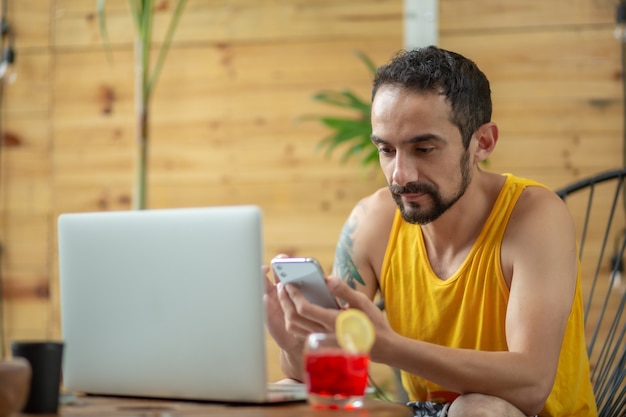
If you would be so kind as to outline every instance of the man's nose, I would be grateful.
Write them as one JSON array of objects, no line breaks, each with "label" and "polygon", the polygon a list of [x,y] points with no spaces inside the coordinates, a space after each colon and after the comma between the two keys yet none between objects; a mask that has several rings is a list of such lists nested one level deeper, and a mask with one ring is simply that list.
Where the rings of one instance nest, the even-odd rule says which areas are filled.
[{"label": "man's nose", "polygon": [[394,168],[392,174],[392,183],[402,186],[404,186],[409,183],[418,181],[418,172],[414,162],[410,159],[399,153],[398,153],[395,160]]}]

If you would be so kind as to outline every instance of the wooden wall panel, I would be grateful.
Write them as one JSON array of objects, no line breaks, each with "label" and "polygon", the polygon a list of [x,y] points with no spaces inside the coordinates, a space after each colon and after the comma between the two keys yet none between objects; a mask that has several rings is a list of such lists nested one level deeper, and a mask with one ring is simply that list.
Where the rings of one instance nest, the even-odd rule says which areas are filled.
[{"label": "wooden wall panel", "polygon": [[[45,339],[52,325],[49,319],[51,306],[50,287],[52,270],[50,262],[52,249],[50,231],[52,187],[51,182],[51,141],[49,127],[50,92],[49,81],[51,55],[47,49],[49,29],[49,5],[41,3],[39,8],[31,0],[9,5],[10,16],[7,20],[15,33],[17,79],[14,83],[3,86],[1,121],[2,133],[0,160],[0,218],[1,274],[3,332],[0,336],[0,358],[4,353],[9,340],[18,338],[31,339]],[[23,29],[18,21],[29,21],[38,27],[24,25]]]},{"label": "wooden wall panel", "polygon": [[[361,49],[378,62],[385,61],[400,44],[400,28],[385,28],[382,38],[375,28],[391,16],[397,21],[401,5],[395,1],[396,13],[381,1],[356,9],[334,2],[300,3],[287,1],[277,8],[268,3],[247,3],[235,25],[222,21],[213,33],[200,33],[212,16],[202,10],[210,3],[189,1],[189,10],[203,21],[188,25],[183,21],[156,91],[152,108],[149,207],[171,207],[257,203],[264,209],[266,259],[277,253],[319,257],[327,271],[331,269],[335,242],[345,218],[357,200],[382,184],[380,178],[351,164],[343,166],[315,151],[316,144],[326,133],[315,122],[299,123],[301,115],[332,111],[311,101],[312,94],[324,88],[355,88],[368,98],[370,74],[351,52]],[[124,6],[111,1],[113,17],[109,22],[112,33],[113,66],[109,65],[94,33],[93,18],[79,3],[58,2],[55,65],[53,135],[55,139],[55,217],[62,212],[128,208],[132,173],[133,137],[132,56],[124,31]],[[271,379],[279,378],[273,341],[268,340]],[[385,8],[387,14],[369,18],[372,6]],[[87,37],[79,40],[72,31],[84,24]],[[58,329],[58,312],[50,317],[52,329]],[[349,33],[368,25],[368,35]],[[330,15],[323,27],[319,27],[320,17]],[[68,26],[72,35],[63,37]],[[51,288],[59,284],[55,276]],[[122,13],[117,24],[115,13]],[[210,41],[224,37],[218,44]],[[281,14],[294,15],[284,19]]]},{"label": "wooden wall panel", "polygon": [[[269,43],[277,41],[281,43],[300,42],[308,39],[367,38],[388,38],[394,36],[401,39],[402,2],[395,0],[347,0],[339,2],[334,0],[291,0],[287,1],[263,0],[212,0],[189,0],[177,31],[175,43],[199,42],[204,43],[238,43],[242,42]],[[82,0],[58,0],[56,4],[56,16],[55,45],[72,47],[97,46],[101,43],[97,19],[91,4]],[[129,45],[133,30],[126,0],[108,0],[107,5],[107,22],[109,38],[113,45]],[[155,14],[154,31],[156,40],[163,39],[171,14],[171,9],[163,7]]]},{"label": "wooden wall panel", "polygon": [[492,31],[501,34],[505,31],[516,30],[524,30],[528,32],[552,32],[561,30],[565,27],[577,25],[586,27],[602,24],[614,24],[614,9],[617,3],[613,0],[557,0],[543,1],[539,0],[519,1],[484,0],[469,2],[462,0],[440,0],[440,30],[445,33],[449,32]]},{"label": "wooden wall panel", "polygon": [[50,106],[50,95],[48,89],[50,85],[50,54],[46,51],[43,52],[39,51],[25,50],[23,54],[19,48],[16,52],[16,60],[15,65],[17,72],[17,77],[15,82],[4,86],[2,111],[7,122],[11,122],[13,118],[20,119],[35,117],[47,117]]},{"label": "wooden wall panel", "polygon": [[[27,51],[35,49],[41,52],[43,48],[47,48],[50,44],[52,1],[30,0],[7,1],[7,22],[15,33],[16,47],[20,53],[17,58],[18,63],[22,59],[21,54],[23,51]],[[39,69],[47,68],[44,66]]]},{"label": "wooden wall panel", "polygon": [[4,138],[2,152],[0,156],[0,175],[2,179],[2,186],[0,190],[2,197],[2,207],[5,212],[18,213],[25,213],[48,214],[50,209],[50,199],[53,191],[50,186],[51,148],[47,118],[27,117],[23,118],[13,118],[3,126]]},{"label": "wooden wall panel", "polygon": [[[567,27],[559,30],[518,32],[508,31],[494,36],[490,32],[442,33],[441,42],[443,47],[459,51],[474,59],[491,80],[494,104],[494,119],[500,126],[500,139],[496,151],[490,159],[490,168],[496,171],[509,171],[539,180],[552,187],[558,187],[583,176],[623,165],[621,149],[623,140],[621,116],[623,107],[621,81],[620,45],[613,38],[613,25],[590,25],[586,27]],[[488,43],[489,54],[482,52]]]},{"label": "wooden wall panel", "polygon": [[[318,90],[350,88],[368,98],[371,76],[352,52],[360,49],[380,65],[402,46],[402,0],[189,0],[152,101],[149,204],[150,208],[258,203],[264,210],[266,260],[278,252],[318,257],[327,271],[331,268],[336,238],[349,211],[357,201],[385,183],[375,167],[363,170],[356,162],[340,165],[338,154],[328,159],[314,148],[328,132],[315,122],[298,121],[305,114],[341,113],[310,100]],[[130,207],[134,146],[132,27],[126,0],[106,1],[113,65],[107,61],[98,27],[94,1],[76,0],[11,0],[7,18],[16,31],[18,81],[4,89],[1,114],[3,136],[0,171],[0,233],[5,340],[18,337],[61,337],[56,256],[56,218],[62,212],[126,209]],[[440,46],[461,52],[477,62],[492,82],[495,121],[500,125],[500,141],[486,168],[526,176],[556,187],[591,173],[622,165],[623,98],[619,44],[613,39],[614,0],[476,0],[440,0]],[[171,14],[171,2],[159,2],[154,28],[157,41],[161,41]]]},{"label": "wooden wall panel", "polygon": [[[442,38],[442,46],[461,51],[467,55],[475,57],[476,62],[494,83],[494,99],[504,96],[511,99],[528,100],[558,99],[566,101],[573,99],[584,99],[588,100],[600,98],[621,99],[621,92],[618,81],[620,76],[619,44],[612,37],[612,25],[603,28],[571,29],[550,33],[504,33],[496,37],[486,34],[475,34],[460,36],[453,35]],[[486,43],[490,46],[490,54],[481,53]]]},{"label": "wooden wall panel", "polygon": [[37,299],[27,298],[29,299],[10,298],[5,302],[4,309],[4,321],[12,326],[5,328],[7,340],[7,346],[10,340],[46,340],[51,331],[49,316],[50,306],[50,302],[48,298]]}]

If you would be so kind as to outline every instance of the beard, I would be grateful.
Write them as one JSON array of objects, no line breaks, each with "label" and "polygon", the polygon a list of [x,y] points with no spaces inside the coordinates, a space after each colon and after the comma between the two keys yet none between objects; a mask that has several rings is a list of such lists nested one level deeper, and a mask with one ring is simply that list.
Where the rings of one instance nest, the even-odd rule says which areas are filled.
[{"label": "beard", "polygon": [[[469,163],[469,151],[466,150],[461,159],[460,167],[461,171],[461,181],[457,190],[452,195],[446,196],[441,194],[436,186],[430,183],[411,182],[403,186],[395,184],[388,185],[392,196],[398,207],[404,220],[413,224],[425,225],[437,219],[453,205],[463,196],[469,185],[471,177]],[[432,205],[427,207],[422,203],[414,202],[404,203],[401,198],[402,194],[424,194],[430,197]]]}]

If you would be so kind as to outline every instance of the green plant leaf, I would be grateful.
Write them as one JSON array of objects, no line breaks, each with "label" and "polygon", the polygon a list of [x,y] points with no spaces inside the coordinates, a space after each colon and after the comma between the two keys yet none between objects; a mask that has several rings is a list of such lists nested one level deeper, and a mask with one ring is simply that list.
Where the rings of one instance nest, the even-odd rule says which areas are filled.
[{"label": "green plant leaf", "polygon": [[359,119],[347,119],[335,117],[321,117],[319,121],[328,127],[338,130],[351,130],[361,134],[369,131],[370,122],[365,120]]},{"label": "green plant leaf", "polygon": [[[316,120],[333,132],[321,140],[317,145],[317,149],[325,149],[325,154],[328,158],[340,146],[347,146],[340,160],[343,164],[351,158],[362,155],[361,164],[368,165],[378,160],[378,150],[370,140],[371,132],[371,104],[369,99],[363,99],[349,89],[345,89],[340,91],[326,90],[319,91],[313,95],[312,99],[323,104],[354,111],[354,116],[346,117],[322,115],[304,115],[298,120]],[[376,67],[370,59],[363,53],[355,50],[355,55],[360,59],[371,73],[375,73]]]},{"label": "green plant leaf", "polygon": [[188,0],[178,0],[167,30],[163,45],[161,46],[154,70],[150,78],[149,88],[151,91],[156,84],[169,49],[175,31],[178,24],[187,1]]},{"label": "green plant leaf", "polygon": [[[172,15],[163,43],[160,48],[152,73],[148,70],[150,62],[150,51],[152,36],[152,28],[154,12],[154,0],[128,0],[135,32],[136,36],[136,42],[140,42],[141,46],[143,73],[140,75],[142,79],[144,95],[143,100],[146,104],[154,90],[171,44],[174,34],[183,12],[187,0],[178,0]],[[112,55],[106,22],[106,0],[97,0],[97,6],[100,28],[109,60],[112,61]]]},{"label": "green plant leaf", "polygon": [[346,150],[341,159],[344,164],[350,158],[359,154],[364,151],[363,147],[364,148],[362,143],[358,143],[356,144],[351,146]]},{"label": "green plant leaf", "polygon": [[106,22],[106,0],[97,0],[97,12],[100,30],[104,45],[108,61],[111,63],[113,62],[113,58],[109,40],[107,27]]},{"label": "green plant leaf", "polygon": [[377,148],[376,147],[372,147],[362,160],[362,164],[368,166],[366,165],[370,165],[379,161],[379,153]]},{"label": "green plant leaf", "polygon": [[358,147],[361,148],[372,146],[370,139],[370,132],[369,123],[357,120],[347,120],[332,118],[324,118],[320,121],[326,126],[334,130],[334,134],[328,136],[318,143],[318,148],[326,148],[326,155],[329,156],[336,147],[345,143],[352,142],[356,142]]},{"label": "green plant leaf", "polygon": [[[143,87],[143,93],[144,95],[143,102],[147,104],[151,95],[151,92],[149,86],[149,72],[152,31],[153,9],[153,0],[136,0],[140,2],[138,14],[139,27],[138,25],[139,42],[141,46],[142,73],[141,76]],[[130,0],[128,1],[133,2],[134,0]]]},{"label": "green plant leaf", "polygon": [[312,97],[315,100],[323,103],[340,107],[348,108],[360,111],[369,115],[371,107],[371,105],[358,97],[353,93],[347,90],[339,91],[329,91],[325,90],[317,93]]},{"label": "green plant leaf", "polygon": [[140,36],[139,29],[141,27],[143,4],[142,0],[128,0],[131,13],[135,30],[137,36]]},{"label": "green plant leaf", "polygon": [[376,73],[377,67],[370,58],[361,51],[356,50],[354,53],[366,66],[369,70],[372,75]]},{"label": "green plant leaf", "polygon": [[[149,102],[170,46],[173,35],[181,16],[186,0],[178,0],[169,25],[152,73],[149,71],[152,34],[152,28],[154,12],[154,0],[128,0],[135,34],[134,39],[136,74],[135,72],[136,117],[138,125],[136,131],[136,139],[138,147],[134,189],[133,207],[137,209],[144,209],[146,204],[146,166],[149,137],[148,123],[149,119]],[[110,44],[107,31],[105,10],[106,0],[97,0],[97,6],[100,28],[105,46],[110,56]]]}]

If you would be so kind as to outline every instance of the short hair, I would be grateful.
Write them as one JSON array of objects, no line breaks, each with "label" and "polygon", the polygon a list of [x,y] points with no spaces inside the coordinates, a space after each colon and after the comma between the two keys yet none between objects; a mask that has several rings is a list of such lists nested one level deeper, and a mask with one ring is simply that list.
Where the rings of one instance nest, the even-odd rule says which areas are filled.
[{"label": "short hair", "polygon": [[433,46],[429,46],[408,51],[402,50],[395,55],[389,63],[378,68],[374,76],[372,94],[372,101],[378,89],[385,84],[391,84],[417,92],[434,92],[445,96],[451,107],[451,122],[459,128],[464,146],[467,150],[473,133],[481,126],[491,120],[492,106],[490,86],[487,78],[474,62],[457,53],[449,51]]}]

